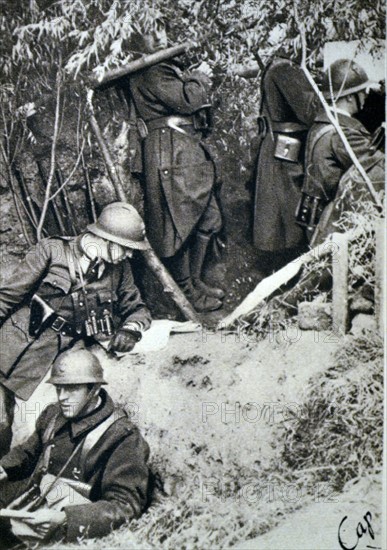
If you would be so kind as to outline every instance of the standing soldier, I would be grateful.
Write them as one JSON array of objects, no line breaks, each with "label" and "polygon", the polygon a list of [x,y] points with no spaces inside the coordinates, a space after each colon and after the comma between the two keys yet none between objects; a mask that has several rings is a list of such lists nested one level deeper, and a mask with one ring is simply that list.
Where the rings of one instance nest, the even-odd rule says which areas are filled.
[{"label": "standing soldier", "polygon": [[[300,67],[292,61],[277,54],[266,67],[261,84],[261,102],[260,133],[263,138],[257,160],[257,169],[254,210],[253,241],[258,250],[262,273],[268,274],[281,267],[299,255],[305,249],[307,241],[303,229],[295,222],[295,213],[300,198],[304,167],[304,148],[308,129],[312,123],[316,112],[317,98]],[[274,46],[279,42],[286,26],[278,25],[272,32],[268,42]]]},{"label": "standing soldier", "polygon": [[[317,115],[308,136],[306,152],[306,173],[302,190],[303,194],[297,218],[300,224],[309,227],[315,227],[324,208],[335,199],[340,180],[343,175],[352,165],[352,160],[341,139],[325,111],[321,110]],[[366,171],[380,165],[384,174],[384,154],[372,147],[372,137],[360,121],[353,117],[362,109],[369,89],[377,87],[375,82],[370,81],[364,69],[354,62],[347,59],[339,59],[333,63],[324,74],[322,85],[322,90],[327,100],[331,105],[332,114],[336,114],[337,120],[354,152]],[[384,178],[379,182],[383,186]]]},{"label": "standing soldier", "polygon": [[4,455],[10,447],[15,403],[15,396],[23,400],[28,400],[47,372],[58,354],[75,345],[91,344],[97,340],[108,339],[110,351],[129,352],[149,327],[152,319],[135,285],[129,261],[123,261],[131,257],[134,249],[146,249],[149,245],[145,237],[144,223],[135,209],[126,203],[116,202],[105,207],[96,223],[89,225],[84,233],[76,237],[51,237],[42,240],[28,252],[24,259],[14,267],[13,273],[5,280],[0,288],[1,359],[0,372],[0,456]]},{"label": "standing soldier", "polygon": [[[220,211],[214,192],[215,176],[215,165],[202,140],[203,133],[208,132],[210,126],[209,97],[210,82],[208,65],[202,64],[201,69],[191,73],[183,72],[177,62],[169,60],[136,73],[130,77],[128,92],[137,117],[137,123],[143,142],[143,159],[145,186],[145,217],[148,237],[157,254],[163,261],[196,310],[200,312],[212,311],[221,307],[224,293],[221,289],[208,286],[201,280],[203,264],[210,241],[220,231],[222,223]],[[153,34],[148,33],[138,39],[141,50],[150,53],[167,46],[167,39],[164,27],[160,25]]]}]

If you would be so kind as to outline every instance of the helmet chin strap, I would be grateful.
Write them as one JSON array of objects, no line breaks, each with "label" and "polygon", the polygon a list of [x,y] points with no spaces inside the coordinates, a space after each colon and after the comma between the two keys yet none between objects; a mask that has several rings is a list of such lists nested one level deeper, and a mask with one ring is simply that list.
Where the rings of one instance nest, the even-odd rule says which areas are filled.
[{"label": "helmet chin strap", "polygon": [[86,399],[84,404],[80,410],[77,416],[80,416],[81,414],[90,403],[93,399],[95,397],[99,397],[100,385],[96,384],[94,384],[93,388],[90,390],[88,395]]},{"label": "helmet chin strap", "polygon": [[359,93],[356,93],[354,94],[356,103],[357,111],[358,112],[360,112],[362,108],[362,107],[359,97]]}]

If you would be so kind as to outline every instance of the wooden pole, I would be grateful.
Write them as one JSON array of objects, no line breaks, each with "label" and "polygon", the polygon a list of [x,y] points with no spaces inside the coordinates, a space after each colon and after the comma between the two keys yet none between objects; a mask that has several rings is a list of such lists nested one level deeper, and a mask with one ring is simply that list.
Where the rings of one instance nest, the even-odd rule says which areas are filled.
[{"label": "wooden pole", "polygon": [[[197,323],[200,322],[196,312],[192,306],[151,247],[150,249],[142,251],[145,262],[161,283],[165,293],[169,294],[176,305],[186,318]],[[109,150],[93,111],[92,99],[93,91],[89,91],[88,96],[89,118],[92,129],[95,135],[108,170],[109,176],[115,189],[117,197],[121,202],[128,202],[120,179]]]},{"label": "wooden pole", "polygon": [[382,337],[384,337],[385,331],[385,301],[386,299],[385,284],[385,220],[386,219],[382,218],[377,221],[375,229],[375,298],[375,314],[378,328]]},{"label": "wooden pole", "polygon": [[114,81],[135,72],[167,60],[182,54],[188,49],[193,46],[193,42],[187,41],[187,42],[147,55],[133,61],[122,67],[106,72],[104,76],[100,79],[94,77],[90,77],[90,86],[95,89],[106,85],[110,83],[114,84]]},{"label": "wooden pole", "polygon": [[332,299],[332,312],[333,330],[339,332],[339,334],[345,334],[348,327],[348,262],[349,256],[348,235],[344,233],[345,234],[336,234],[335,242],[338,246],[338,254],[332,255],[333,294]]}]

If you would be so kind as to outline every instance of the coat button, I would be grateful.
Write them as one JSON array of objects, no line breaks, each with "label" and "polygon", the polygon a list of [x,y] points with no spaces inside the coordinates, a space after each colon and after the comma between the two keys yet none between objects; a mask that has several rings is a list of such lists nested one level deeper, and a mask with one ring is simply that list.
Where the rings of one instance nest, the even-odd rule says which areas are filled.
[{"label": "coat button", "polygon": [[79,302],[79,305],[82,306],[83,306],[83,302]]},{"label": "coat button", "polygon": [[161,132],[163,134],[165,134],[165,129],[162,129]]},{"label": "coat button", "polygon": [[166,174],[168,174],[168,170],[164,170],[164,174],[168,175]]}]

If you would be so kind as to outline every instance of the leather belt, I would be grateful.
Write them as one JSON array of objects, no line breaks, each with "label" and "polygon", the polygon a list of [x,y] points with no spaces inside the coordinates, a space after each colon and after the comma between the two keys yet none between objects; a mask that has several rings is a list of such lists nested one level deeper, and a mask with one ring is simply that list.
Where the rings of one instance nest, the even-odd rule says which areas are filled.
[{"label": "leather belt", "polygon": [[146,121],[146,125],[149,132],[157,129],[166,128],[168,127],[173,129],[178,128],[182,126],[189,126],[194,124],[192,116],[170,115],[172,116],[161,117],[148,121]]},{"label": "leather belt", "polygon": [[270,121],[270,125],[273,132],[276,133],[292,133],[306,131],[308,130],[308,126],[304,124],[295,122],[282,122]]},{"label": "leather belt", "polygon": [[60,333],[65,336],[74,337],[77,333],[74,325],[66,320],[61,316],[53,313],[52,319],[48,320],[48,327],[56,332]]}]

